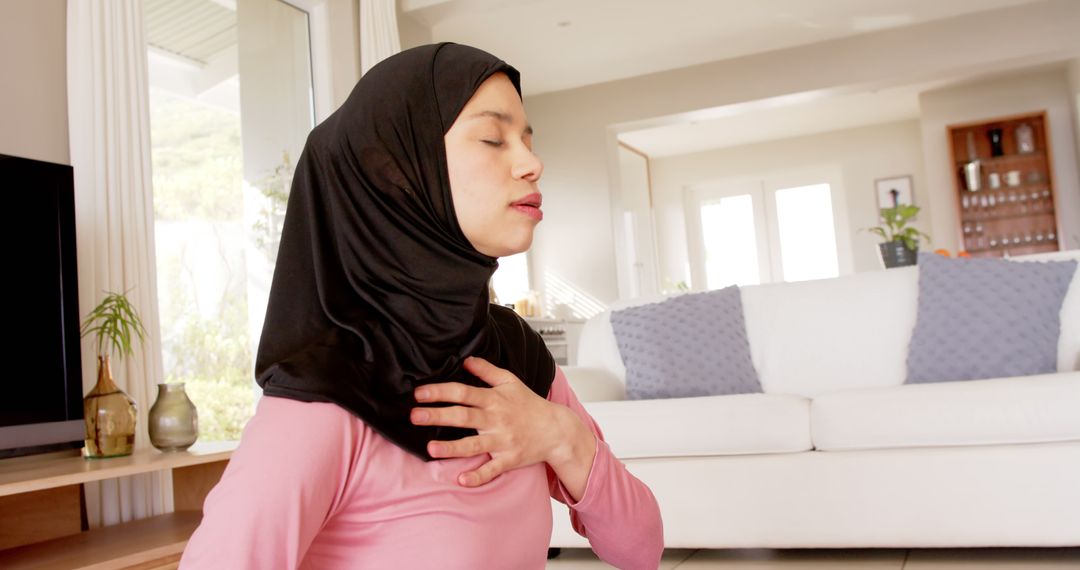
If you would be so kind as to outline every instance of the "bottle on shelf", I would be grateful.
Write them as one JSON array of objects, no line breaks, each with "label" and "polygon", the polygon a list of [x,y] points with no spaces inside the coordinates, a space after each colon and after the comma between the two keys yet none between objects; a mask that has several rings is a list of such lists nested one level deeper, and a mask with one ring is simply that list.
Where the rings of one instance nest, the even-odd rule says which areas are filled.
[{"label": "bottle on shelf", "polygon": [[981,184],[981,165],[978,158],[974,140],[974,133],[970,131],[967,134],[967,145],[968,161],[964,166],[964,173],[966,186],[969,191],[979,191]]},{"label": "bottle on shelf", "polygon": [[1001,128],[990,128],[987,132],[991,147],[991,157],[999,157],[1004,154],[1003,147],[1003,133]]}]

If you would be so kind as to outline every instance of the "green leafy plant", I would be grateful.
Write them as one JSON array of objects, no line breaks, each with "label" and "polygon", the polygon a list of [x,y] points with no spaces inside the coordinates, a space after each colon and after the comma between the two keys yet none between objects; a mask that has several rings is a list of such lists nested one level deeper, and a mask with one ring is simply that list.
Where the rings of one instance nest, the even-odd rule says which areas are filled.
[{"label": "green leafy plant", "polygon": [[145,330],[136,311],[124,294],[106,291],[106,297],[87,317],[81,327],[81,338],[92,333],[96,335],[97,345],[97,355],[104,357],[115,351],[120,357],[133,355],[132,340],[136,335],[141,342],[145,337]]},{"label": "green leafy plant", "polygon": [[276,260],[280,237],[293,177],[294,169],[288,152],[283,150],[283,160],[271,173],[256,184],[259,191],[264,198],[264,202],[253,225],[252,230],[256,247],[263,252],[271,262]]},{"label": "green leafy plant", "polygon": [[684,293],[691,291],[686,282],[682,280],[675,283],[671,278],[665,277],[663,281],[664,283],[663,292],[664,294],[677,292]]},{"label": "green leafy plant", "polygon": [[920,239],[925,238],[929,243],[931,240],[930,236],[914,227],[908,226],[909,221],[919,212],[920,208],[913,205],[903,204],[893,207],[880,209],[880,216],[884,223],[878,226],[863,229],[879,236],[886,242],[901,241],[909,250],[918,250]]}]

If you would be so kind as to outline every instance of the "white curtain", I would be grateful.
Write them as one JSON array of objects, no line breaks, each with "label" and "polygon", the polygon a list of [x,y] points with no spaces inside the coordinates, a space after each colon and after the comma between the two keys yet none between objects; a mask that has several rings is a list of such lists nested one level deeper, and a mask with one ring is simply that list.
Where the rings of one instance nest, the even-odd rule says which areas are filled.
[{"label": "white curtain", "polygon": [[395,0],[359,0],[359,21],[361,68],[361,76],[377,63],[401,50],[395,8]]},{"label": "white curtain", "polygon": [[[70,151],[74,175],[76,207],[80,320],[103,299],[104,290],[127,293],[146,327],[147,336],[142,343],[133,343],[134,356],[112,360],[115,383],[135,400],[138,407],[136,450],[153,449],[149,442],[147,416],[156,395],[156,385],[163,380],[155,262],[147,67],[141,0],[67,0],[67,62]],[[142,474],[85,484],[88,520],[91,529],[172,511],[171,478],[165,473]],[[84,395],[96,382],[96,349],[89,336],[83,344]]]}]

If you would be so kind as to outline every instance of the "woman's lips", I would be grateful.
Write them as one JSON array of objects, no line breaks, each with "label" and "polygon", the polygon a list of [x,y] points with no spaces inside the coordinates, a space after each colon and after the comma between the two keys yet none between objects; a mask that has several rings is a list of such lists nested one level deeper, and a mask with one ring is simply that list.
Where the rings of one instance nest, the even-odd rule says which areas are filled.
[{"label": "woman's lips", "polygon": [[511,204],[510,207],[538,221],[543,220],[543,213],[540,207],[542,204],[542,195],[538,192],[534,192]]},{"label": "woman's lips", "polygon": [[516,204],[511,206],[511,208],[535,220],[539,221],[543,219],[543,211],[538,207],[525,204]]}]

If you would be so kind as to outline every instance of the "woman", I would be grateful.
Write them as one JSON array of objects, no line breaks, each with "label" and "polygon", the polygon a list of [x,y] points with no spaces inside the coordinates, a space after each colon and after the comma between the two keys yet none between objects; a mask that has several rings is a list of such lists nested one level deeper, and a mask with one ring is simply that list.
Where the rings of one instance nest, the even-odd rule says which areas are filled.
[{"label": "woman", "polygon": [[543,568],[551,531],[550,496],[568,505],[575,530],[587,537],[600,557],[622,568],[657,568],[663,545],[659,511],[651,492],[615,459],[538,336],[511,311],[488,303],[487,284],[499,257],[527,250],[541,216],[538,184],[543,166],[532,150],[516,69],[487,53],[464,45],[445,43],[408,49],[378,64],[362,78],[344,105],[310,133],[295,174],[255,367],[264,395],[221,479],[205,500],[203,520],[184,552],[180,568]]}]

